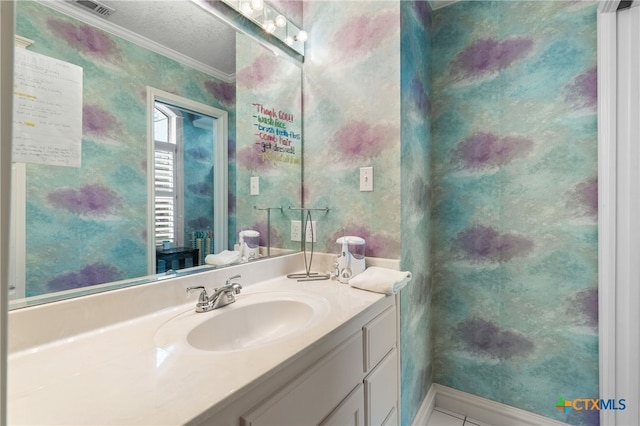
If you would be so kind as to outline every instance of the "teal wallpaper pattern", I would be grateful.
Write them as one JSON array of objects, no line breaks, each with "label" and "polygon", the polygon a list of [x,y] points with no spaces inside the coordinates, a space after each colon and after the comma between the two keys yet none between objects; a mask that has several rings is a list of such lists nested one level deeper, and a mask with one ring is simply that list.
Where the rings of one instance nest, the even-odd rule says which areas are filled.
[{"label": "teal wallpaper pattern", "polygon": [[[386,1],[366,2],[346,1],[342,2],[309,2],[304,4],[304,21],[309,32],[304,67],[304,203],[306,207],[331,208],[329,214],[315,215],[319,238],[314,250],[337,254],[336,239],[344,235],[355,235],[366,239],[366,256],[400,258],[400,16],[399,3]],[[359,191],[359,167],[374,167],[374,192]]]},{"label": "teal wallpaper pattern", "polygon": [[[367,255],[401,259],[401,267],[413,271],[415,279],[401,294],[402,424],[410,424],[431,383],[438,383],[574,424],[597,424],[597,414],[576,411],[565,414],[554,408],[558,398],[597,398],[598,387],[597,281],[596,50],[595,6],[578,2],[460,2],[433,12],[433,23],[427,2],[401,2],[368,2],[366,8],[352,2],[305,4],[304,15],[311,31],[305,66],[305,203],[310,206],[329,206],[333,210],[319,221],[321,251],[336,252],[332,239],[341,232],[352,232],[367,238]],[[357,186],[357,167],[374,165],[375,193],[359,193]],[[398,133],[387,133],[400,110],[400,146],[389,141]],[[390,31],[400,19],[400,35]]]},{"label": "teal wallpaper pattern", "polygon": [[[337,253],[336,238],[342,235],[357,235],[366,239],[366,256],[400,259],[402,268],[412,271],[414,278],[401,295],[402,424],[410,424],[432,382],[431,355],[429,233],[430,186],[429,57],[429,5],[423,1],[369,1],[364,8],[362,2],[305,2],[304,15],[310,35],[306,48],[304,75],[305,98],[304,193],[306,207],[330,207],[328,215],[318,215],[319,251]],[[374,167],[374,192],[359,192],[359,167]]]},{"label": "teal wallpaper pattern", "polygon": [[[237,174],[236,193],[236,225],[238,231],[252,229],[260,232],[261,245],[266,247],[269,236],[271,247],[294,250],[300,250],[300,242],[290,241],[290,220],[298,217],[298,213],[290,212],[289,207],[299,207],[301,198],[302,160],[302,65],[272,52],[246,36],[237,36],[236,41],[236,102],[237,132],[236,155]],[[250,177],[259,177],[259,195],[250,195]],[[272,210],[269,218],[267,211],[254,209],[260,209],[282,207],[282,210]],[[237,235],[229,236],[235,240]]]},{"label": "teal wallpaper pattern", "polygon": [[573,424],[598,424],[598,412],[572,411],[565,414],[554,407],[558,398],[598,398],[597,259],[596,6],[587,3],[542,1],[500,2],[460,2],[434,12],[432,51],[433,149],[432,153],[434,202],[432,230],[434,382]]},{"label": "teal wallpaper pattern", "polygon": [[[83,111],[82,168],[69,168],[27,164],[27,220],[26,287],[28,296],[146,275],[146,166],[146,85],[151,86],[229,111],[230,152],[235,152],[235,87],[114,36],[86,25],[34,2],[21,1],[17,3],[16,34],[35,40],[30,50],[81,66],[84,70]],[[230,182],[235,182],[235,167],[230,165]]]},{"label": "teal wallpaper pattern", "polygon": [[[194,113],[183,111],[183,137],[186,142],[184,149],[183,191],[184,197],[184,221],[185,244],[190,244],[191,232],[200,232],[213,231],[214,221],[214,205],[212,196],[213,190],[213,164],[214,160],[213,129],[206,126],[197,126],[195,120],[204,119],[204,117]],[[204,260],[205,253],[200,252],[200,256]],[[213,120],[208,118],[209,122],[213,124]]]},{"label": "teal wallpaper pattern", "polygon": [[400,5],[401,19],[401,221],[401,269],[412,271],[412,283],[401,292],[401,331],[400,339],[401,349],[402,379],[401,406],[402,424],[410,424],[432,384],[432,341],[433,335],[431,314],[432,294],[430,255],[431,245],[431,222],[429,213],[431,208],[431,153],[432,147],[430,115],[432,90],[430,84],[431,40],[431,9],[426,1],[401,1]]}]

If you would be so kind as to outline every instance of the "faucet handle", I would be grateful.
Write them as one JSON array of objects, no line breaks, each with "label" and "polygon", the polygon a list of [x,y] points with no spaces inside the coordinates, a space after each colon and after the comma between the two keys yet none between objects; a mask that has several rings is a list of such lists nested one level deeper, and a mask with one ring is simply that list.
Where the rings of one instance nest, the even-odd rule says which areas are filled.
[{"label": "faucet handle", "polygon": [[200,292],[198,303],[207,303],[209,300],[208,295],[204,286],[192,286],[194,287],[190,287],[186,288],[186,292],[189,293],[192,291],[197,290],[202,290],[201,294]]},{"label": "faucet handle", "polygon": [[196,305],[196,312],[206,312],[211,310],[211,301],[204,286],[193,286],[186,289],[187,293],[188,293],[194,290],[202,290],[199,296],[198,301]]},{"label": "faucet handle", "polygon": [[[231,281],[241,278],[241,276],[242,275],[238,274],[231,277],[226,280],[225,285],[226,286],[231,284]],[[241,285],[240,288],[242,288]]]}]

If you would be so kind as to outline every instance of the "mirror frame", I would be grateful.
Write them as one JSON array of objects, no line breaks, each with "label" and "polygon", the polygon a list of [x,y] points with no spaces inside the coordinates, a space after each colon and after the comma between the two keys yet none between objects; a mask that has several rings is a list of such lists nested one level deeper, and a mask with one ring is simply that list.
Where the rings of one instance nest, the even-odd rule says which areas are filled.
[{"label": "mirror frame", "polygon": [[[213,186],[214,247],[219,251],[227,248],[228,234],[227,224],[228,216],[228,112],[223,110],[194,101],[147,85],[146,89],[147,93],[147,224],[153,224],[155,220],[154,197],[153,185],[154,179],[154,131],[154,107],[156,100],[212,117],[220,121],[214,128],[212,144],[214,156],[212,188]],[[155,234],[147,231],[147,270],[149,275],[156,275],[156,253]]]}]

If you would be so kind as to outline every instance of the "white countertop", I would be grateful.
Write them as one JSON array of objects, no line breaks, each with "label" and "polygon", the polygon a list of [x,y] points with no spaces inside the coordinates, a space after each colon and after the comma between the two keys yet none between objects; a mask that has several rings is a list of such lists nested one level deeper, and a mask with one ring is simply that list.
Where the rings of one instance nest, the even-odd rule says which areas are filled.
[{"label": "white countertop", "polygon": [[239,391],[338,328],[363,311],[384,299],[384,295],[355,289],[332,280],[300,283],[282,276],[246,287],[232,306],[241,306],[243,299],[262,292],[286,291],[320,296],[326,300],[329,311],[324,319],[286,340],[252,349],[228,352],[201,351],[181,345],[175,346],[159,342],[157,332],[168,321],[178,316],[210,315],[216,312],[194,313],[196,295],[187,303],[45,344],[10,354],[8,382],[8,424],[83,424],[133,424],[147,425],[182,424],[217,405],[241,393]]}]

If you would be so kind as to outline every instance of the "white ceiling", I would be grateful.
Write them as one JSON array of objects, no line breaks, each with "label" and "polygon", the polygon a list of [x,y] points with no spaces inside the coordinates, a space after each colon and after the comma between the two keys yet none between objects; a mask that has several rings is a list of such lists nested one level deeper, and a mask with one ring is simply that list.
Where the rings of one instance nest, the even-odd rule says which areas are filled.
[{"label": "white ceiling", "polygon": [[116,11],[106,18],[98,15],[71,1],[56,0],[42,2],[65,13],[73,15],[79,14],[83,20],[102,29],[185,63],[227,81],[233,81],[235,73],[235,43],[236,31],[189,0],[98,0]]}]

